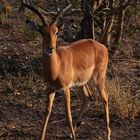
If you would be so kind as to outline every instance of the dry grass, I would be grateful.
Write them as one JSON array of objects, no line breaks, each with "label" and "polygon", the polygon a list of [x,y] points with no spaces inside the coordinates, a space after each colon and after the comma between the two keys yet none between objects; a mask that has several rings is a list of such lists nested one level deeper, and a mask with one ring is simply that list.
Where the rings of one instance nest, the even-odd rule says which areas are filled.
[{"label": "dry grass", "polygon": [[6,1],[8,0],[0,0],[0,24],[4,24],[9,22],[8,15],[12,12],[12,8],[11,5]]},{"label": "dry grass", "polygon": [[[140,101],[139,103],[140,98],[140,94],[132,95],[131,96],[131,91],[129,87],[128,86],[127,92],[122,88],[124,88],[123,86],[117,77],[116,75],[116,78],[115,78],[111,80],[106,80],[106,92],[108,93],[109,97],[109,102],[110,114],[123,119],[126,118],[134,118],[138,116],[140,112]],[[101,110],[103,111],[102,102],[101,98],[94,85],[92,79],[91,82],[89,84],[90,89],[93,94],[94,92],[93,97],[94,103],[97,108],[102,108]]]},{"label": "dry grass", "polygon": [[107,85],[106,90],[109,95],[110,99],[110,104],[111,112],[120,117],[121,118],[125,118],[129,117],[133,118],[137,116],[140,111],[139,105],[140,107],[140,105],[138,96],[132,96],[130,93],[130,89],[128,89],[127,93],[123,91],[122,86],[121,88],[121,84],[117,78],[114,79],[110,80],[110,81],[108,80],[106,85],[106,87]]}]

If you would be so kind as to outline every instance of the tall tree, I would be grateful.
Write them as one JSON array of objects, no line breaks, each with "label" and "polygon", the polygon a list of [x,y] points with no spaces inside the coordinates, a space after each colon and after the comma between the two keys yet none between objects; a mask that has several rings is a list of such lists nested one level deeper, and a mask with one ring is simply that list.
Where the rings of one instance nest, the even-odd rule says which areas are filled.
[{"label": "tall tree", "polygon": [[93,12],[93,10],[91,6],[93,2],[93,0],[81,0],[81,7],[84,17],[82,21],[81,28],[82,26],[82,36],[80,37],[85,38],[91,38],[95,39],[94,27],[94,23],[92,17],[91,12]]},{"label": "tall tree", "polygon": [[95,19],[96,21],[95,17],[95,13],[98,8],[99,8],[103,1],[104,0],[81,0],[81,6],[82,12],[84,16],[83,20],[82,21],[81,28],[82,26],[82,38],[90,38],[95,39]]}]

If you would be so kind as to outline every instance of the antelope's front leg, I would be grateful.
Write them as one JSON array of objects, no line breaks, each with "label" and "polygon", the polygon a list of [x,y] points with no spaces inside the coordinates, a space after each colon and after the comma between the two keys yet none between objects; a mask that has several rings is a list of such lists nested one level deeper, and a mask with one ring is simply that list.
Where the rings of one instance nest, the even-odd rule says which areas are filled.
[{"label": "antelope's front leg", "polygon": [[65,105],[67,118],[69,125],[71,131],[72,137],[73,140],[76,140],[76,138],[73,126],[72,121],[71,109],[71,105],[70,101],[71,103],[70,96],[70,90],[69,89],[65,89],[64,91],[65,99]]},{"label": "antelope's front leg", "polygon": [[47,101],[46,113],[44,121],[43,125],[44,123],[44,126],[42,130],[41,136],[41,140],[45,140],[45,134],[48,122],[51,112],[54,99],[55,95],[55,92],[53,93],[48,94]]}]

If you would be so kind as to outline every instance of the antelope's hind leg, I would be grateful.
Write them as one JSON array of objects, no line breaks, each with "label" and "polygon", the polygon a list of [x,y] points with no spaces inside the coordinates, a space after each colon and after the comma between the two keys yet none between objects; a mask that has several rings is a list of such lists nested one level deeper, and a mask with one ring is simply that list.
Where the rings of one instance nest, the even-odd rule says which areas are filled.
[{"label": "antelope's hind leg", "polygon": [[49,118],[51,113],[53,103],[55,95],[55,92],[53,93],[48,94],[47,98],[47,102],[46,113],[44,121],[43,125],[44,123],[44,126],[42,130],[41,136],[41,140],[45,140],[45,136],[46,130],[48,123]]},{"label": "antelope's hind leg", "polygon": [[96,84],[99,92],[102,98],[104,106],[104,108],[106,116],[106,121],[107,135],[107,139],[110,140],[111,130],[109,125],[110,121],[109,118],[109,114],[108,99],[108,95],[105,91],[105,76],[101,74],[100,74],[97,79],[97,83]]},{"label": "antelope's hind leg", "polygon": [[80,93],[82,96],[82,101],[83,99],[79,113],[77,116],[77,118],[74,125],[74,129],[75,133],[77,129],[82,123],[82,119],[83,115],[87,109],[88,108],[88,104],[90,93],[88,92],[90,92],[87,84],[84,85],[80,87],[80,92],[82,93]]}]

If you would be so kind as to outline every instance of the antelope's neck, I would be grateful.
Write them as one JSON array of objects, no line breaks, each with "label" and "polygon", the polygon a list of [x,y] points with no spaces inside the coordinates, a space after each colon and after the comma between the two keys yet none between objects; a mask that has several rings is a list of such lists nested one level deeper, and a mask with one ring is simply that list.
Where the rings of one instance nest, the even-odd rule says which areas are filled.
[{"label": "antelope's neck", "polygon": [[53,52],[49,55],[45,55],[44,53],[43,60],[43,76],[44,76],[46,81],[52,81],[52,82],[56,80],[58,75],[59,63],[58,56],[56,51]]}]

